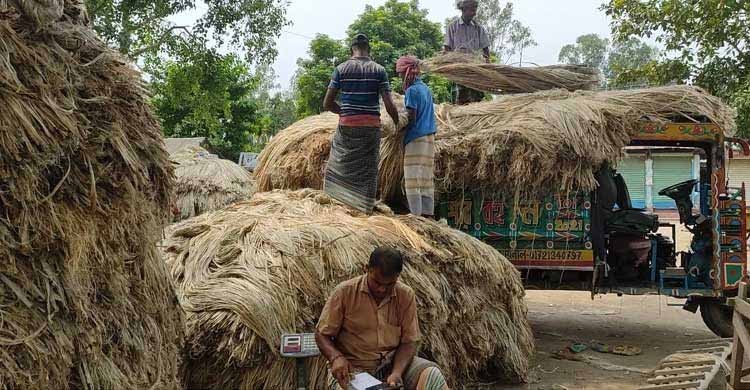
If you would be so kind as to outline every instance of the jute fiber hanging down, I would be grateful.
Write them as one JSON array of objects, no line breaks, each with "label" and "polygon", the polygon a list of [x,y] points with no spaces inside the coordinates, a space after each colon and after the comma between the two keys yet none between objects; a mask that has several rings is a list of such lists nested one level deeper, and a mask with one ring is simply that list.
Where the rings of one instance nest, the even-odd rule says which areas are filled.
[{"label": "jute fiber hanging down", "polygon": [[[382,245],[400,250],[407,258],[402,280],[416,291],[419,320],[423,336],[422,355],[437,362],[452,385],[485,380],[520,381],[526,378],[533,339],[526,317],[523,286],[518,271],[501,255],[491,247],[443,224],[413,216],[397,216],[381,204],[370,217],[340,203],[320,191],[303,190],[295,192],[278,191],[257,194],[250,200],[176,224],[169,228],[164,248],[166,259],[178,288],[178,294],[187,313],[188,359],[183,371],[188,386],[195,388],[260,388],[285,389],[294,387],[294,362],[278,355],[281,333],[312,331],[325,302],[337,283],[362,274],[372,249]],[[308,367],[311,388],[323,388],[328,374],[324,358],[310,360]]]},{"label": "jute fiber hanging down", "polygon": [[139,73],[118,53],[105,45],[89,26],[83,1],[0,1],[0,216],[0,387],[19,389],[181,389],[178,371],[184,334],[184,318],[163,262],[160,258],[155,245],[168,218],[173,177],[158,123],[147,103],[146,88]]}]

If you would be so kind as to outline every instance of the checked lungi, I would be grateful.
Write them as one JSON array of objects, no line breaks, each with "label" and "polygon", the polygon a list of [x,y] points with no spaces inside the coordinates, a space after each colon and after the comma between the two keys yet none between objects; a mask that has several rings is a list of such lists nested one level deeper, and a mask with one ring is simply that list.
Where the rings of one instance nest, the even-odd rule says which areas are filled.
[{"label": "checked lungi", "polygon": [[381,129],[377,127],[352,127],[339,125],[334,135],[329,159],[327,164],[323,189],[330,196],[364,213],[371,214],[376,200],[380,143]]},{"label": "checked lungi", "polygon": [[411,214],[415,215],[434,216],[434,144],[435,134],[421,137],[414,140],[405,145],[404,162],[405,191]]}]

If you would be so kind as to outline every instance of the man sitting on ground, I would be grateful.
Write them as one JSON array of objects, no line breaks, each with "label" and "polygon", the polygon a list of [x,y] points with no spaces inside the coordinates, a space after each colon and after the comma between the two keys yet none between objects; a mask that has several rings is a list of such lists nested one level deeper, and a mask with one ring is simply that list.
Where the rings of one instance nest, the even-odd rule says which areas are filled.
[{"label": "man sitting on ground", "polygon": [[370,256],[366,274],[339,284],[328,299],[318,322],[315,338],[319,348],[329,362],[332,376],[331,389],[347,389],[352,374],[366,372],[390,385],[403,384],[405,389],[440,390],[447,389],[446,381],[435,363],[416,356],[417,346],[421,336],[418,324],[415,295],[411,288],[398,281],[403,265],[403,255],[395,249],[380,247],[374,250]]}]

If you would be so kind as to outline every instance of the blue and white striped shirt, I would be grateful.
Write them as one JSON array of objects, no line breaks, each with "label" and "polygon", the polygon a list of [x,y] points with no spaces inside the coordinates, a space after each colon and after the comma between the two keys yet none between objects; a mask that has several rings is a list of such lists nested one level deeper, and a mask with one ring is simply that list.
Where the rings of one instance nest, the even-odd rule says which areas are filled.
[{"label": "blue and white striped shirt", "polygon": [[366,57],[354,57],[349,60],[337,66],[333,73],[329,87],[340,91],[340,96],[341,117],[357,115],[369,115],[380,116],[380,94],[385,91],[390,91],[390,86],[385,68]]}]

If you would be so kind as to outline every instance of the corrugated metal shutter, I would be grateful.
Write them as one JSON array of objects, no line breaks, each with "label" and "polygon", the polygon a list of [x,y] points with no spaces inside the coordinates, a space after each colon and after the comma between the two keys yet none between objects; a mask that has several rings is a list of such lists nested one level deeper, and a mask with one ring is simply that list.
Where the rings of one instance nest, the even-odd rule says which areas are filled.
[{"label": "corrugated metal shutter", "polygon": [[[740,187],[744,181],[746,192],[750,189],[750,159],[732,159],[728,161],[728,178],[730,187]],[[746,203],[750,206],[750,199],[746,199]]]},{"label": "corrugated metal shutter", "polygon": [[645,156],[641,155],[631,155],[624,158],[618,165],[616,169],[624,178],[631,198],[632,206],[635,208],[645,208]]},{"label": "corrugated metal shutter", "polygon": [[676,209],[675,201],[667,197],[659,196],[658,192],[665,188],[684,181],[693,179],[692,168],[692,156],[653,156],[653,184],[654,208],[659,209]]},{"label": "corrugated metal shutter", "polygon": [[728,161],[728,173],[729,185],[732,187],[740,187],[744,181],[746,188],[750,185],[750,159],[732,159]]}]

